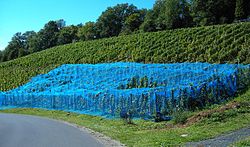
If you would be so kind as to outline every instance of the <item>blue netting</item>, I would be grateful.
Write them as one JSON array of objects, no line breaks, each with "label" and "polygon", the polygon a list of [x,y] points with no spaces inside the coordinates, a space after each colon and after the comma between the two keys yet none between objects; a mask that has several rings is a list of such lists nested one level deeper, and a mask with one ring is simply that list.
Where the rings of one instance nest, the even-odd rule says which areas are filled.
[{"label": "blue netting", "polygon": [[0,107],[1,107],[3,99],[4,99],[4,92],[3,94],[0,90]]},{"label": "blue netting", "polygon": [[26,84],[15,89],[6,92],[0,95],[0,104],[2,98],[4,106],[28,107],[76,111],[83,113],[95,115],[119,116],[121,112],[129,112],[138,117],[151,117],[158,113],[167,114],[178,109],[188,109],[192,107],[194,101],[200,105],[205,105],[205,101],[215,103],[227,97],[232,96],[236,93],[239,82],[238,70],[249,68],[249,66],[230,64],[187,63],[165,64],[151,64],[129,63],[110,63],[108,64],[71,64],[63,65],[51,71],[47,74],[39,75],[33,78]]}]

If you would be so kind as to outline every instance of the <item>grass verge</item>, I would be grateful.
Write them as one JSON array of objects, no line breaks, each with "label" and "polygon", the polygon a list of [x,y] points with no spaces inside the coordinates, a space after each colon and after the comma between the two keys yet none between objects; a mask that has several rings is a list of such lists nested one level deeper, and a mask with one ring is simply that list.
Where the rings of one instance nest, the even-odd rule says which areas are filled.
[{"label": "grass verge", "polygon": [[249,137],[245,139],[237,142],[231,145],[231,147],[249,147],[250,145],[250,137]]},{"label": "grass verge", "polygon": [[[105,119],[101,117],[85,115],[81,114],[71,113],[60,111],[52,111],[39,109],[23,108],[14,109],[2,110],[0,112],[5,113],[12,113],[33,115],[46,117],[54,119],[66,121],[67,122],[76,124],[80,126],[84,126],[93,130],[104,134],[129,146],[160,146],[183,145],[187,142],[196,141],[202,140],[214,137],[223,133],[239,129],[245,127],[250,126],[250,89],[246,93],[223,105],[219,105],[215,107],[211,107],[210,110],[206,110],[199,112],[193,112],[190,118],[201,114],[202,113],[208,113],[208,115],[204,115],[197,120],[192,123],[187,123],[183,125],[179,124],[176,125],[173,121],[156,123],[151,121],[139,120],[133,120],[134,124],[126,124],[123,120],[117,119]],[[235,107],[227,107],[224,109],[226,105],[236,104]]]}]

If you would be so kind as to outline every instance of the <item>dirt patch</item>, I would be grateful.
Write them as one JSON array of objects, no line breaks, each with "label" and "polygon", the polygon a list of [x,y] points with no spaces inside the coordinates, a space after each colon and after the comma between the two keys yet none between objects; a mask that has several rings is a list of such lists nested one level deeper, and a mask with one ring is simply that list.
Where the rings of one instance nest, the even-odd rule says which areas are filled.
[{"label": "dirt patch", "polygon": [[208,110],[200,112],[189,118],[187,120],[185,124],[185,126],[189,126],[190,125],[200,121],[205,118],[210,117],[212,114],[217,112],[218,113],[222,113],[227,110],[232,109],[236,109],[240,107],[242,105],[238,102],[234,101],[235,102],[232,102],[228,104],[226,104],[226,105],[216,109]]}]

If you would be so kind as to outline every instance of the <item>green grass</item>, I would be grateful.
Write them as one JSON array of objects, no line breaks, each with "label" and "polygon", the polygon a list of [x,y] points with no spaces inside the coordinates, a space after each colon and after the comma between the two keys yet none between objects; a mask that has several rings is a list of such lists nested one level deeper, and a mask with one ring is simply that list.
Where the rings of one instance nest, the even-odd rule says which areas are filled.
[{"label": "green grass", "polygon": [[[151,121],[139,120],[133,120],[134,124],[127,124],[123,121],[119,119],[112,120],[110,119],[105,119],[101,117],[91,116],[81,114],[62,112],[64,111],[51,111],[39,109],[24,108],[20,109],[14,109],[4,110],[0,111],[6,113],[13,113],[33,115],[42,116],[65,121],[76,124],[80,126],[84,126],[93,130],[100,132],[129,146],[159,146],[182,145],[191,141],[197,141],[214,137],[222,133],[230,131],[239,129],[245,127],[250,126],[250,89],[244,94],[227,103],[228,104],[237,102],[241,105],[237,108],[233,108],[225,111],[219,111],[217,115],[211,115],[208,117],[204,118],[200,121],[188,126],[178,125],[174,125],[174,121],[166,122],[155,123]],[[216,110],[226,105],[224,104],[211,107],[209,109]],[[190,115],[194,115],[201,112],[191,112],[193,113]],[[182,137],[181,134],[187,134],[187,137]],[[204,110],[203,113],[210,110]]]},{"label": "green grass", "polygon": [[30,78],[39,74],[47,73],[49,71],[60,65],[70,63],[96,63],[107,62],[128,61],[133,62],[156,63],[190,62],[194,62],[198,61],[203,62],[218,63],[229,62],[234,63],[238,62],[243,63],[250,63],[250,23],[239,23],[233,24],[212,26],[192,28],[180,29],[149,33],[144,33],[126,36],[122,36],[104,39],[89,41],[74,43],[53,48],[11,61],[0,63],[0,91],[6,91],[15,88],[27,82]]},{"label": "green grass", "polygon": [[234,147],[249,147],[250,145],[250,137],[247,137],[247,138],[232,144],[231,146]]}]

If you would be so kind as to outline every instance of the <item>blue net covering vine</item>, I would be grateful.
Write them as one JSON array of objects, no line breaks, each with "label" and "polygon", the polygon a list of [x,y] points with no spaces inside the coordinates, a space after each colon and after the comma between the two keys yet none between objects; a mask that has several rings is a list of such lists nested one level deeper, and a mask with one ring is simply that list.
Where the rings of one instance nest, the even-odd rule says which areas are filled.
[{"label": "blue net covering vine", "polygon": [[117,63],[95,64],[65,64],[45,74],[34,77],[27,83],[15,89],[5,92],[0,92],[0,106],[10,106],[23,107],[40,108],[71,111],[75,111],[86,114],[106,116],[117,116],[128,112],[135,117],[150,118],[158,114],[166,115],[178,110],[188,110],[197,107],[201,107],[209,103],[218,103],[226,99],[235,95],[238,89],[245,87],[244,82],[248,80],[250,76],[250,65],[223,64],[193,63],[157,64],[125,63],[119,62]]}]

